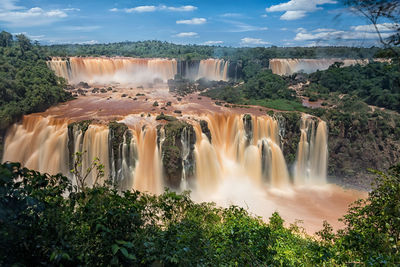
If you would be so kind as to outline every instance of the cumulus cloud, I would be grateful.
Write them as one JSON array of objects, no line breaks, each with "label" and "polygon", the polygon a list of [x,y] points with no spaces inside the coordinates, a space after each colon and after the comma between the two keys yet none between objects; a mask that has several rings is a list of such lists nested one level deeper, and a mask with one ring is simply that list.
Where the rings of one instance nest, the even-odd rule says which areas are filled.
[{"label": "cumulus cloud", "polygon": [[287,11],[279,18],[282,20],[294,20],[302,18],[306,16],[306,11]]},{"label": "cumulus cloud", "polygon": [[304,33],[308,31],[305,29],[306,28],[300,27],[296,29],[296,32],[300,33],[298,32]]},{"label": "cumulus cloud", "polygon": [[185,5],[187,6],[173,7],[168,7],[162,6],[166,8],[165,9],[172,11],[185,12],[193,11],[197,9],[197,7],[190,5]]},{"label": "cumulus cloud", "polygon": [[0,3],[0,21],[4,22],[10,26],[19,27],[23,26],[28,27],[49,24],[64,18],[68,16],[67,12],[72,10],[64,9],[55,9],[45,10],[39,7],[27,8],[20,6],[16,6],[16,1],[12,0],[2,0]]},{"label": "cumulus cloud", "polygon": [[148,12],[152,12],[156,11],[157,7],[155,6],[139,6],[132,8],[128,8],[124,9],[125,12],[130,13],[136,12],[139,13]]},{"label": "cumulus cloud", "polygon": [[262,40],[262,39],[246,37],[241,39],[241,45],[245,46],[252,45],[270,45],[270,43]]},{"label": "cumulus cloud", "polygon": [[207,41],[203,43],[206,45],[215,45],[222,44],[225,42],[221,41]]},{"label": "cumulus cloud", "polygon": [[198,33],[194,32],[182,32],[175,35],[177,37],[194,37],[198,36]]},{"label": "cumulus cloud", "polygon": [[[378,24],[376,25],[379,31],[382,32],[391,32],[395,30],[400,27],[400,25],[395,23],[381,23],[383,24]],[[375,32],[376,32],[375,26],[372,24],[369,25],[364,25],[352,26],[351,29],[355,31]]]},{"label": "cumulus cloud", "polygon": [[312,31],[314,32],[332,32],[336,31],[336,29],[326,28],[319,28],[314,30]]},{"label": "cumulus cloud", "polygon": [[192,18],[194,19],[184,20],[180,20],[176,21],[176,24],[181,24],[194,25],[198,25],[205,24],[207,21],[207,19],[203,18]]},{"label": "cumulus cloud", "polygon": [[266,12],[286,12],[279,18],[282,20],[294,20],[299,19],[305,17],[307,13],[322,9],[319,5],[330,4],[336,4],[338,1],[330,0],[291,0],[288,2],[279,4],[266,8]]},{"label": "cumulus cloud", "polygon": [[157,6],[151,5],[144,5],[142,6],[138,6],[130,8],[126,8],[122,9],[114,8],[109,9],[109,11],[114,12],[123,11],[121,12],[132,13],[139,13],[152,12],[166,10],[164,11],[182,12],[186,12],[193,11],[197,9],[197,7],[190,5],[181,6],[177,7],[162,5]]},{"label": "cumulus cloud", "polygon": [[[352,27],[352,30],[345,30],[323,29],[317,29],[316,31],[310,32],[303,31],[296,34],[294,40],[299,41],[318,41],[347,40],[375,40],[379,37],[376,32],[362,31],[355,31],[354,28],[356,27]],[[389,37],[392,33],[385,32],[387,33],[381,33],[382,37],[385,38]],[[364,28],[359,28],[362,29]]]}]

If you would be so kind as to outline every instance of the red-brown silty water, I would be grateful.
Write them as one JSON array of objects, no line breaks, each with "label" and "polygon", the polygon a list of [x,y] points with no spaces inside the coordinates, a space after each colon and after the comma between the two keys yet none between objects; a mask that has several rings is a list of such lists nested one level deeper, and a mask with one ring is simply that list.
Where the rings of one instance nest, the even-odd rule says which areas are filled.
[{"label": "red-brown silty water", "polygon": [[[341,226],[336,220],[346,212],[348,204],[364,194],[344,189],[334,185],[327,184],[326,177],[328,158],[328,130],[325,122],[307,115],[301,118],[299,132],[300,137],[296,161],[293,166],[287,166],[282,149],[282,135],[284,131],[278,117],[271,117],[256,109],[245,109],[249,114],[245,115],[240,111],[215,106],[209,98],[200,99],[193,95],[184,99],[180,102],[172,101],[173,109],[181,108],[185,112],[181,119],[192,125],[195,131],[194,154],[194,175],[189,181],[184,170],[182,174],[179,190],[190,189],[195,201],[213,201],[222,206],[234,204],[247,208],[253,213],[267,219],[276,209],[291,223],[296,219],[304,220],[304,225],[310,234],[321,228],[323,220],[327,220],[337,228]],[[85,170],[96,156],[105,167],[105,177],[118,177],[118,186],[124,190],[135,189],[160,194],[166,185],[163,172],[162,149],[163,136],[157,132],[157,127],[161,122],[154,119],[160,111],[144,116],[141,111],[150,112],[152,102],[145,99],[134,101],[126,99],[106,100],[97,96],[86,96],[50,109],[44,113],[25,116],[21,122],[13,125],[7,132],[2,161],[17,161],[29,168],[52,174],[60,172],[70,177],[71,157],[75,152],[88,151],[84,155],[81,169]],[[121,157],[118,171],[114,167],[110,130],[106,123],[112,120],[117,120],[128,125],[130,135],[124,135],[124,140],[120,148]],[[98,70],[94,67],[84,67],[86,75],[93,77],[116,72],[117,64],[143,64],[141,63],[113,63],[113,67]],[[226,70],[216,68],[214,62],[204,60],[202,75],[213,75],[215,68],[219,74]],[[174,60],[168,60],[168,64],[161,59],[156,63],[168,65],[160,72],[166,80],[174,72]],[[84,133],[78,126],[68,127],[69,123],[84,119],[96,119]],[[185,130],[180,138],[182,145],[182,158],[187,158],[190,140]],[[58,74],[62,76],[64,60],[53,59],[52,64],[60,67]],[[201,120],[207,122],[211,139],[203,132],[200,124]],[[167,91],[158,95],[160,104],[169,97]],[[75,68],[70,66],[66,73],[71,76],[71,70]],[[78,71],[67,79],[80,75]],[[95,177],[89,177],[90,184]],[[91,65],[85,61],[84,66]],[[216,65],[225,66],[221,62]],[[149,68],[148,60],[145,67]]]}]

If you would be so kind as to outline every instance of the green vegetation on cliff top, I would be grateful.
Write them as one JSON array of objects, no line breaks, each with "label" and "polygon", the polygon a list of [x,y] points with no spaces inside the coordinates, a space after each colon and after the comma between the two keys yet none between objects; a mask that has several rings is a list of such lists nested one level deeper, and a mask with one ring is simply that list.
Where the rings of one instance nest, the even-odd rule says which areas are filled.
[{"label": "green vegetation on cliff top", "polygon": [[4,130],[23,115],[34,112],[40,112],[45,110],[56,103],[70,99],[70,94],[64,91],[65,83],[62,79],[58,78],[46,65],[46,54],[43,48],[37,44],[32,44],[28,38],[21,34],[16,36],[16,40],[13,39],[12,35],[4,31],[0,33],[0,130]]}]

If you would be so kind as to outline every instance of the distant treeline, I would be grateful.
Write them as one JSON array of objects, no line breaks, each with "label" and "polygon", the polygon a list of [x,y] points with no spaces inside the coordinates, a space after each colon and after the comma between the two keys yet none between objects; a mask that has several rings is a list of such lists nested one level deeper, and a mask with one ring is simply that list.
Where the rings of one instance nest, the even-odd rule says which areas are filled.
[{"label": "distant treeline", "polygon": [[156,57],[175,58],[187,60],[192,60],[208,58],[212,57],[233,60],[257,60],[267,62],[271,58],[322,58],[327,57],[331,58],[335,57],[340,58],[372,58],[378,55],[382,49],[375,47],[368,48],[352,47],[279,47],[273,46],[269,47],[243,48],[224,47],[218,46],[190,45],[181,45],[159,41],[140,41],[138,42],[125,42],[102,44],[75,44],[55,45],[45,46],[49,55],[65,57],[70,56],[112,56],[147,57]]}]

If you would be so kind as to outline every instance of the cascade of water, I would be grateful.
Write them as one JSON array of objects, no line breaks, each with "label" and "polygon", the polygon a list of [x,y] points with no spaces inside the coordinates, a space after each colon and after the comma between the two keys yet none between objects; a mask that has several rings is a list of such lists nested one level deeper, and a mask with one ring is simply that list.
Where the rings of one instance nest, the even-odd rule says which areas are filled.
[{"label": "cascade of water", "polygon": [[149,192],[157,194],[161,193],[164,187],[162,171],[162,165],[160,149],[157,145],[157,130],[152,127],[146,127],[140,130],[136,130],[135,133],[137,144],[138,160],[134,177],[134,181],[133,188],[137,189],[137,190]]},{"label": "cascade of water", "polygon": [[314,72],[318,70],[326,70],[330,66],[336,62],[343,62],[344,66],[348,66],[358,64],[364,65],[369,63],[369,59],[342,59],[338,58],[320,59],[280,59],[276,58],[269,61],[269,67],[274,74],[283,75],[290,75],[296,72],[300,72],[301,71],[306,73],[310,73]]},{"label": "cascade of water", "polygon": [[197,79],[202,78],[206,78],[210,80],[220,80],[227,81],[228,61],[226,61],[219,59],[208,59],[204,60],[201,60],[200,63],[198,72],[196,80]]},{"label": "cascade of water", "polygon": [[174,59],[165,59],[159,58],[153,59],[131,58],[95,58],[89,57],[85,58],[79,57],[71,57],[66,60],[58,58],[52,58],[52,60],[47,62],[48,66],[59,76],[64,78],[73,84],[81,82],[98,83],[109,83],[116,82],[126,84],[133,83],[137,84],[147,82],[152,82],[159,79],[165,82],[169,79],[173,79],[177,71],[177,61]]},{"label": "cascade of water", "polygon": [[[82,171],[86,170],[96,156],[105,167],[105,179],[112,177],[122,189],[136,189],[153,193],[161,193],[164,185],[161,151],[165,137],[162,127],[151,125],[143,127],[136,125],[124,131],[122,143],[116,144],[111,141],[113,133],[109,127],[102,125],[69,124],[66,120],[31,115],[25,117],[22,123],[13,125],[7,133],[3,161],[17,161],[29,168],[53,174],[61,172],[68,175],[72,165],[74,153],[86,151],[82,159]],[[257,185],[268,183],[271,187],[282,188],[290,185],[290,178],[280,144],[279,127],[277,120],[268,116],[260,116],[229,114],[210,114],[198,120],[193,121],[194,126],[184,126],[180,135],[174,142],[180,143],[178,146],[182,160],[181,189],[188,189],[193,183],[187,183],[189,177],[194,176],[194,185],[203,192],[210,192],[226,179],[246,179]],[[301,132],[294,178],[295,184],[325,184],[328,152],[327,145],[327,128],[326,123],[304,115],[301,122]],[[95,180],[95,173],[91,173],[87,181],[90,185]],[[206,135],[203,131],[207,132],[212,138],[212,144]]]},{"label": "cascade of water", "polygon": [[189,156],[191,152],[190,141],[190,135],[189,131],[187,127],[185,127],[182,132],[181,134],[182,154],[182,177],[181,186],[183,190],[187,190],[188,188],[188,176],[190,172],[190,168],[193,168],[192,164],[193,164],[190,160]]},{"label": "cascade of water", "polygon": [[207,121],[213,139],[213,143],[208,142],[208,138],[201,132],[201,126],[197,126],[196,134],[199,141],[196,144],[196,164],[197,168],[196,177],[199,187],[209,190],[216,187],[223,179],[228,179],[234,177],[246,177],[258,185],[263,182],[268,182],[274,187],[282,187],[286,186],[290,183],[289,174],[286,165],[279,143],[280,139],[278,134],[279,130],[277,121],[268,116],[256,117],[249,115],[213,115],[203,118]]},{"label": "cascade of water", "polygon": [[298,149],[296,166],[295,171],[295,184],[321,184],[326,183],[326,175],[328,156],[327,136],[328,136],[326,123],[323,121],[318,122],[317,130],[315,131],[316,122],[311,116],[303,116],[301,123],[301,134]]},{"label": "cascade of water", "polygon": [[54,71],[56,75],[64,78],[72,84],[76,84],[82,81],[90,83],[111,83],[116,82],[124,84],[128,84],[151,83],[157,80],[161,80],[165,82],[169,79],[173,79],[179,70],[181,75],[187,78],[192,79],[206,78],[210,80],[219,80],[228,81],[228,70],[229,62],[218,59],[213,59],[201,60],[196,66],[190,66],[189,62],[181,63],[179,69],[177,60],[173,59],[153,58],[154,59],[132,58],[123,58],[117,57],[113,58],[97,57],[72,57],[65,59],[55,57],[46,64]]},{"label": "cascade of water", "polygon": [[66,150],[68,139],[67,130],[65,126],[65,121],[56,121],[51,118],[45,118],[34,116],[25,116],[22,124],[14,124],[8,131],[5,141],[3,161],[8,161],[21,162],[23,166],[42,172],[47,172],[55,175],[59,172],[68,173],[68,151]]}]

